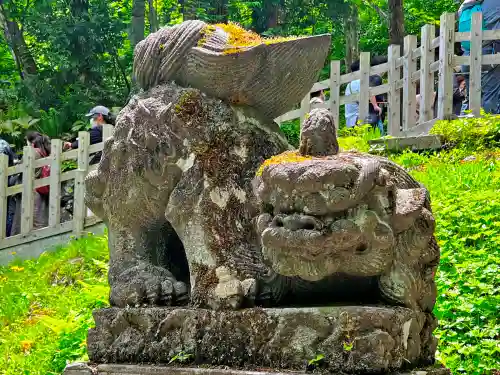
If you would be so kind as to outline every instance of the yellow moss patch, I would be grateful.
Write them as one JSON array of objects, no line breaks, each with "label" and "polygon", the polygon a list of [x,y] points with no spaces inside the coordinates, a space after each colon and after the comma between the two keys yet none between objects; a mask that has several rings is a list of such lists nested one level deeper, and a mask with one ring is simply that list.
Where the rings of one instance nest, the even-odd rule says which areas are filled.
[{"label": "yellow moss patch", "polygon": [[198,41],[198,45],[199,47],[203,46],[206,42],[208,37],[216,30],[216,27],[213,25],[206,25],[208,26],[204,27],[202,31],[200,32],[201,36],[200,40]]},{"label": "yellow moss patch", "polygon": [[263,38],[256,33],[245,29],[235,23],[230,22],[227,24],[216,24],[215,26],[220,28],[229,34],[229,39],[228,44],[232,47],[224,51],[224,54],[232,54],[240,52],[246,48],[260,45],[261,44],[268,44],[266,45],[297,39],[297,37],[283,37]]},{"label": "yellow moss patch", "polygon": [[314,158],[311,156],[305,156],[301,155],[298,151],[287,151],[280,154],[273,156],[265,161],[259,168],[256,173],[257,176],[261,176],[263,171],[266,166],[271,165],[287,163],[303,162],[304,161],[311,160]]}]

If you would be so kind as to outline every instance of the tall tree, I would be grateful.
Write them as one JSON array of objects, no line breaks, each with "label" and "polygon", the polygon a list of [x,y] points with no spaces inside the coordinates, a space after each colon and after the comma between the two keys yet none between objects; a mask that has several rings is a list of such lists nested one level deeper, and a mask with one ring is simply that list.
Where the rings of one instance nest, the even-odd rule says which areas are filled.
[{"label": "tall tree", "polygon": [[159,30],[159,21],[157,12],[156,7],[154,3],[154,0],[148,0],[148,17],[150,33],[153,33]]},{"label": "tall tree", "polygon": [[350,3],[344,16],[345,49],[345,57],[346,69],[350,72],[350,67],[353,62],[359,59],[359,30],[358,9],[355,4]]},{"label": "tall tree", "polygon": [[146,5],[145,0],[133,0],[132,13],[130,34],[129,35],[130,41],[133,48],[141,41],[144,39],[145,33],[145,17]]},{"label": "tall tree", "polygon": [[404,35],[405,31],[404,24],[403,0],[389,0],[388,6],[390,14],[389,29],[389,44],[394,44],[399,45],[403,48]]},{"label": "tall tree", "polygon": [[21,78],[25,78],[25,75],[36,75],[38,70],[37,65],[25,40],[23,32],[18,23],[11,15],[11,13],[7,7],[0,0],[0,26],[3,30],[5,40],[9,43],[11,49],[12,49]]}]

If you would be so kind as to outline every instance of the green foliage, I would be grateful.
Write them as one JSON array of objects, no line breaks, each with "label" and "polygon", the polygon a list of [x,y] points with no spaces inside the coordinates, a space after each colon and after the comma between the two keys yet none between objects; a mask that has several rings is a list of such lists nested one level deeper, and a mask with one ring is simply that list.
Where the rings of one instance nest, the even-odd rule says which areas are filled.
[{"label": "green foliage", "polygon": [[281,131],[283,132],[289,143],[293,146],[297,148],[299,147],[300,139],[300,121],[301,120],[297,119],[296,120],[288,121],[281,124],[280,127]]},{"label": "green foliage", "polygon": [[193,358],[194,357],[193,354],[182,352],[180,352],[172,357],[169,362],[169,364],[173,363],[177,363],[184,364],[190,362]]},{"label": "green foliage", "polygon": [[311,365],[315,365],[319,363],[324,360],[325,356],[322,354],[317,354],[316,357],[308,361],[308,364]]},{"label": "green foliage", "polygon": [[479,150],[499,145],[500,139],[500,116],[489,114],[483,112],[481,117],[462,118],[450,121],[438,121],[431,130],[430,134],[439,134],[443,136],[446,141],[467,150]]},{"label": "green foliage", "polygon": [[437,276],[438,296],[435,312],[439,320],[439,325],[436,334],[440,341],[439,346],[438,358],[456,374],[493,374],[495,369],[499,369],[500,347],[500,323],[498,319],[498,313],[500,306],[500,281],[498,277],[498,266],[500,262],[500,223],[499,219],[500,203],[498,196],[500,189],[500,168],[498,151],[493,154],[477,155],[476,159],[469,162],[444,163],[435,159],[412,173],[431,191],[433,211],[437,221],[437,235],[441,250],[441,261]]},{"label": "green foliage", "polygon": [[363,152],[368,152],[369,148],[368,140],[377,139],[381,137],[379,129],[375,128],[375,129],[370,125],[364,125],[362,126],[356,126],[352,128],[344,128],[339,131],[339,135],[338,139],[339,145],[342,150],[347,151],[355,150]]},{"label": "green foliage", "polygon": [[86,360],[86,341],[87,329],[93,325],[91,310],[107,306],[107,297],[109,290],[107,283],[107,268],[108,254],[106,237],[91,236],[71,243],[53,253],[44,253],[38,260],[17,261],[6,267],[0,267],[0,367],[5,375],[29,374],[34,375],[60,374],[68,361]]},{"label": "green foliage", "polygon": [[23,115],[25,116],[13,119],[9,119],[2,121],[0,118],[0,136],[18,148],[25,145],[24,137],[27,130],[34,128],[39,121],[39,119],[35,119],[28,115]]}]

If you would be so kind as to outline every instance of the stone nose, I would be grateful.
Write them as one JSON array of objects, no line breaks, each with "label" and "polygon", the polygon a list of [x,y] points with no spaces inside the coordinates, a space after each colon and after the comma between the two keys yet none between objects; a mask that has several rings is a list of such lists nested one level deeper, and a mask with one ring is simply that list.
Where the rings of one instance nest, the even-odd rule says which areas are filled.
[{"label": "stone nose", "polygon": [[292,231],[303,230],[321,230],[323,227],[323,223],[319,220],[314,217],[305,215],[295,214],[283,216],[280,219],[283,227],[287,229]]}]

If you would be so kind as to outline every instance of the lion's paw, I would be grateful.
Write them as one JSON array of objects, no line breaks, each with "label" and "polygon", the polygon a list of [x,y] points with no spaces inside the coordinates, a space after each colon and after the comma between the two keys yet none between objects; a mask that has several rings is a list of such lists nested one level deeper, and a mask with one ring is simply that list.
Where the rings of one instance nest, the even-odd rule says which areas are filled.
[{"label": "lion's paw", "polygon": [[256,291],[256,283],[254,279],[246,279],[241,281],[232,274],[227,267],[221,266],[216,269],[216,274],[219,281],[214,290],[215,303],[214,304],[217,308],[238,309],[242,307],[245,302],[250,303],[254,302]]},{"label": "lion's paw", "polygon": [[153,306],[160,306],[181,305],[186,303],[189,299],[187,286],[183,282],[177,281],[173,275],[167,270],[160,267],[145,264],[132,267],[120,273],[116,279],[111,281],[110,304],[119,307],[148,305]]}]

